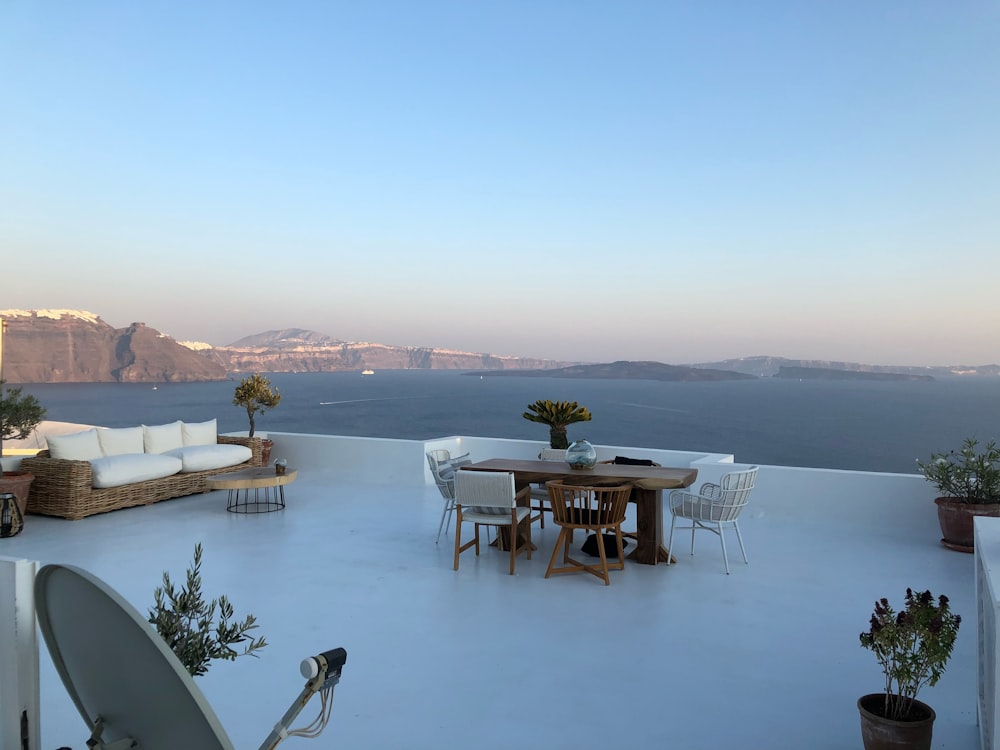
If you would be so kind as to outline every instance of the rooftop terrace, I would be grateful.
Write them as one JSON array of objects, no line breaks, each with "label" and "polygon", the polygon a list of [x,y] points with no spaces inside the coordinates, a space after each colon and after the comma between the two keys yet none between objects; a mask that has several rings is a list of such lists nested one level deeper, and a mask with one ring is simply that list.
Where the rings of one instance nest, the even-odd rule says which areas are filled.
[{"label": "rooftop terrace", "polygon": [[[607,587],[590,575],[543,576],[559,528],[532,529],[538,550],[530,561],[520,556],[515,577],[507,575],[507,556],[491,548],[463,555],[459,572],[452,571],[453,535],[433,543],[443,503],[426,469],[424,450],[443,447],[478,458],[534,458],[540,443],[463,436],[424,442],[271,433],[275,453],[299,469],[299,479],[287,489],[287,510],[257,516],[226,513],[226,492],[217,492],[71,521],[29,515],[22,535],[0,542],[3,556],[77,565],[97,575],[145,614],[164,569],[181,578],[197,542],[204,544],[203,576],[206,595],[228,594],[239,615],[253,611],[269,644],[259,657],[216,663],[198,683],[237,748],[258,747],[303,685],[297,666],[303,657],[341,645],[349,651],[329,727],[314,747],[426,748],[466,744],[479,748],[550,747],[807,748],[818,750],[861,746],[856,699],[883,687],[880,668],[858,641],[876,599],[885,596],[898,605],[907,586],[947,594],[964,621],[949,668],[939,684],[920,693],[937,711],[934,747],[979,748],[974,558],[941,547],[931,487],[917,476],[763,466],[742,523],[750,566],[731,550],[732,575],[725,575],[718,541],[700,534],[695,557],[687,554],[686,538],[675,544],[676,566],[628,564]],[[42,748],[83,748],[87,732],[42,647],[41,660]],[[601,457],[623,454],[653,458],[666,466],[698,466],[700,485],[731,468],[732,457],[600,446]],[[316,700],[299,717],[305,724],[319,708]],[[305,746],[305,740],[289,739],[282,747]]]}]

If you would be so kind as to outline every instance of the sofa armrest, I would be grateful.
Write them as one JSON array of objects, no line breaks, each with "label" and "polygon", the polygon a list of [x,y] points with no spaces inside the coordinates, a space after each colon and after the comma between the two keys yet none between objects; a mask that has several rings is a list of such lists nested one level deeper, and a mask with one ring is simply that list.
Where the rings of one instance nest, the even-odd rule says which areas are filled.
[{"label": "sofa armrest", "polygon": [[217,435],[217,444],[231,444],[242,445],[250,448],[252,452],[251,464],[254,466],[262,466],[263,443],[261,438],[257,437],[250,438],[246,437]]},{"label": "sofa armrest", "polygon": [[57,496],[75,496],[91,492],[93,479],[90,461],[58,459],[52,458],[46,449],[34,456],[23,459],[21,463],[21,470],[33,474],[32,492]]}]

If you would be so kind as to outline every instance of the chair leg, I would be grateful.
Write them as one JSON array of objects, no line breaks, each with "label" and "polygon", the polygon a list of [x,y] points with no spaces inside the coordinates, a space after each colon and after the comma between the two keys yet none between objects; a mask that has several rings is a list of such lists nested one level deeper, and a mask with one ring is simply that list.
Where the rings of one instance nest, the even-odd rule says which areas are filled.
[{"label": "chair leg", "polygon": [[454,560],[454,569],[456,572],[459,568],[459,558],[461,551],[461,537],[462,515],[460,508],[458,512],[456,524]]},{"label": "chair leg", "polygon": [[603,531],[599,529],[597,531],[597,544],[601,565],[602,577],[606,586],[610,586],[610,579],[607,560],[606,553],[603,541]]},{"label": "chair leg", "polygon": [[564,553],[568,559],[568,542],[570,530],[561,526],[559,535],[556,541],[550,561],[545,574],[546,579],[550,577],[557,561],[561,546],[567,551]]},{"label": "chair leg", "polygon": [[671,564],[672,554],[672,544],[674,532],[677,516],[672,514],[671,526],[668,539],[667,550],[667,560],[666,564],[669,565]]},{"label": "chair leg", "polygon": [[745,564],[749,564],[743,541],[738,523],[738,521],[734,521],[733,524],[736,530],[738,540]]},{"label": "chair leg", "polygon": [[724,537],[722,525],[721,523],[717,523],[717,532],[719,536],[722,548],[726,572],[728,576],[730,573],[730,569],[728,563],[728,559],[726,547]]},{"label": "chair leg", "polygon": [[454,504],[452,500],[447,500],[443,509],[438,531],[435,543],[438,543],[443,529],[446,535],[448,526],[450,526],[451,516],[454,509]]},{"label": "chair leg", "polygon": [[[516,515],[516,510],[512,508],[511,515],[510,538],[509,546],[510,550],[509,575],[514,575],[516,558],[518,551],[517,541],[519,536]],[[529,514],[530,516],[530,507]]]},{"label": "chair leg", "polygon": [[698,522],[693,520],[692,520],[691,531],[691,549],[690,553],[693,557],[695,548],[695,532],[697,528]]}]

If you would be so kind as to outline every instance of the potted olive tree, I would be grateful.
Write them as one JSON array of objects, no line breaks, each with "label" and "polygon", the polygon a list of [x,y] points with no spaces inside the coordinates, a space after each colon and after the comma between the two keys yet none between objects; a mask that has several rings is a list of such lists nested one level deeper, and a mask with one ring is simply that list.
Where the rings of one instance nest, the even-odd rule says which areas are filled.
[{"label": "potted olive tree", "polygon": [[[4,380],[0,379],[0,459],[3,454],[3,441],[10,439],[22,440],[28,437],[45,417],[46,411],[32,394],[23,394],[20,387],[15,388],[7,387]],[[34,476],[28,472],[13,471],[3,472],[2,459],[0,461],[0,494],[11,493],[15,495],[22,515],[26,512],[29,488]]]},{"label": "potted olive tree", "polygon": [[964,441],[960,450],[932,454],[929,461],[925,463],[918,461],[920,473],[938,489],[939,495],[935,501],[943,537],[942,544],[948,548],[971,553],[974,549],[974,529],[973,520],[975,516],[1000,516],[1000,448],[993,439],[980,448],[976,438],[969,438]]},{"label": "potted olive tree", "polygon": [[569,445],[566,428],[570,424],[591,420],[592,416],[587,408],[579,406],[577,402],[539,400],[527,406],[528,410],[522,416],[527,420],[548,425],[550,429],[550,447],[554,449],[567,449]]},{"label": "potted olive tree", "polygon": [[876,602],[868,630],[859,634],[861,646],[873,652],[883,671],[885,683],[883,691],[862,696],[858,701],[863,742],[866,750],[888,750],[892,748],[911,748],[915,750],[930,750],[935,712],[929,705],[917,700],[917,694],[924,685],[934,686],[942,675],[951,655],[962,617],[951,612],[948,598],[942,594],[936,601],[929,590],[918,594],[907,588],[904,609],[897,613],[885,597]]},{"label": "potted olive tree", "polygon": [[[191,676],[206,674],[212,659],[233,660],[242,655],[259,656],[254,652],[268,645],[263,637],[253,638],[248,634],[258,627],[254,616],[249,614],[241,621],[234,620],[234,608],[225,595],[207,602],[203,599],[201,577],[202,547],[200,543],[195,546],[193,565],[187,569],[185,584],[178,589],[174,585],[167,571],[163,573],[163,585],[154,590],[154,605],[148,614],[148,619]],[[242,645],[242,651],[235,650],[234,645]]]},{"label": "potted olive tree", "polygon": [[[255,430],[255,415],[276,407],[280,403],[281,396],[276,389],[267,378],[259,373],[255,373],[242,379],[235,389],[233,405],[242,407],[246,410],[249,421],[249,437],[253,438]],[[266,466],[269,462],[273,441],[265,438],[262,442],[262,464]]]}]

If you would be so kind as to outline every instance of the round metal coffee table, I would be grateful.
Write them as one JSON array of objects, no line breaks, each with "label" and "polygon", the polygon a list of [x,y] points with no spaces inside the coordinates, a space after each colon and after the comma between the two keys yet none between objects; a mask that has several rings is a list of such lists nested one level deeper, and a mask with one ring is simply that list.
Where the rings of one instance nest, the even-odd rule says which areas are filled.
[{"label": "round metal coffee table", "polygon": [[207,485],[210,490],[228,490],[227,511],[237,513],[262,513],[285,509],[284,486],[294,481],[297,476],[297,470],[289,468],[282,474],[277,474],[273,467],[260,467],[215,475],[207,478]]}]

